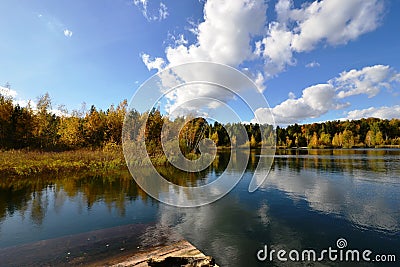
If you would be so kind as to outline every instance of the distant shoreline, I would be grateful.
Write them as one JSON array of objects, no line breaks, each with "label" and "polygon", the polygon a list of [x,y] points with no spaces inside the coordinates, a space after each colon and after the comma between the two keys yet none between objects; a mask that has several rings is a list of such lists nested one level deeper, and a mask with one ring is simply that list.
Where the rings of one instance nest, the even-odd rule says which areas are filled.
[{"label": "distant shoreline", "polygon": [[[0,174],[9,177],[27,177],[38,174],[55,173],[61,173],[87,171],[95,173],[106,173],[123,169],[127,169],[126,162],[122,150],[117,148],[112,150],[97,150],[83,149],[68,151],[51,152],[47,151],[36,151],[18,150],[0,151]],[[367,147],[339,148],[326,147],[322,148],[293,147],[289,148],[285,147],[276,147],[276,151],[312,151],[321,150],[325,151],[334,150],[340,151],[361,150],[382,150],[389,149],[400,150],[400,145],[387,145],[383,146],[377,146],[373,148]],[[230,147],[218,147],[217,150],[221,152],[226,151],[230,151]],[[249,149],[252,151],[260,150],[260,147]],[[234,150],[246,150],[239,147]],[[165,165],[167,162],[162,161]],[[137,167],[145,167],[139,165]]]},{"label": "distant shoreline", "polygon": [[285,150],[283,149],[289,150],[287,149],[296,150],[333,150],[331,149],[338,150],[354,150],[361,149],[359,150],[366,149],[372,150],[377,149],[400,149],[400,145],[381,145],[379,146],[371,147],[355,146],[350,148],[346,148],[338,147],[339,148],[331,147],[321,147],[317,148],[299,147],[289,147],[291,148],[285,147],[278,147],[275,149]]},{"label": "distant shoreline", "polygon": [[[350,148],[336,147],[318,147],[314,148],[304,147],[292,147],[278,146],[274,148],[277,150],[348,150],[367,149],[371,150],[378,149],[400,149],[400,145],[378,145],[380,146],[371,147],[359,146],[355,146]],[[218,152],[219,151],[230,150],[230,147],[222,146],[224,147],[221,146],[217,147]],[[239,150],[243,150],[248,148],[242,147],[236,147],[235,149]],[[260,147],[255,147],[249,149],[253,150],[259,150],[262,148]],[[266,148],[272,148],[268,146],[267,146]]]}]

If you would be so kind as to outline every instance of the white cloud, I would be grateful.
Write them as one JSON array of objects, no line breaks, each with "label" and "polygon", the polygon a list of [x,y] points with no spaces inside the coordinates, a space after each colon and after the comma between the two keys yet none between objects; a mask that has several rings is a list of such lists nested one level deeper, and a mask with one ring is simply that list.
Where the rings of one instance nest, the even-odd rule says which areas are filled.
[{"label": "white cloud", "polygon": [[[353,95],[365,94],[369,97],[375,96],[380,92],[381,88],[386,88],[391,89],[395,83],[400,83],[400,74],[388,66],[378,65],[361,68],[361,70],[351,70],[347,72],[342,72],[339,76],[328,81],[324,84],[313,85],[304,89],[301,97],[296,99],[294,93],[289,93],[288,99],[271,109],[273,115],[277,124],[287,124],[299,122],[309,118],[317,118],[332,110],[343,109],[351,104],[347,102],[341,102],[340,100]],[[368,117],[388,118],[399,117],[399,106],[392,108],[385,107],[379,108],[371,108],[363,110],[355,110],[348,113],[347,119],[356,119]],[[258,118],[266,118],[269,109],[259,109],[255,113]]]},{"label": "white cloud", "polygon": [[275,10],[277,14],[277,21],[273,21],[269,23],[266,33],[262,40],[263,47],[257,47],[254,54],[257,56],[262,54],[265,61],[265,77],[272,77],[285,70],[286,66],[295,65],[296,61],[293,56],[293,53],[305,52],[315,49],[318,44],[324,43],[330,45],[340,45],[356,39],[361,35],[374,30],[380,25],[381,18],[383,11],[383,1],[375,0],[350,0],[344,1],[328,0],[316,1],[304,4],[299,8],[295,8],[292,0],[279,0],[275,6]]},{"label": "white cloud", "polygon": [[[252,78],[260,89],[265,90],[265,79],[271,78],[285,70],[287,66],[296,65],[295,54],[312,50],[321,44],[326,45],[340,45],[356,39],[361,35],[376,29],[379,25],[383,11],[383,2],[378,0],[349,0],[345,1],[325,0],[308,2],[299,7],[294,7],[293,0],[279,0],[274,7],[277,17],[276,21],[267,22],[267,1],[247,0],[226,1],[222,0],[208,0],[204,5],[204,21],[200,23],[191,23],[190,32],[196,36],[196,42],[190,43],[181,34],[176,37],[174,43],[165,48],[165,57],[156,57],[151,60],[149,54],[142,54],[143,61],[149,70],[154,69],[160,70],[166,67],[179,65],[187,62],[204,61],[210,61],[229,65],[237,68],[246,69],[246,64],[256,61],[264,61],[253,69],[247,71],[248,76]],[[352,88],[364,92],[369,85],[360,77],[359,82],[341,77],[304,89],[301,98],[295,99],[294,95],[273,109],[278,121],[285,122],[300,121],[307,118],[316,118],[326,113],[330,110],[342,108],[350,104],[339,102],[340,98],[346,97],[352,94],[360,94]],[[380,83],[378,78],[373,81],[373,85],[379,88],[386,87],[384,78]],[[140,5],[147,9],[147,0],[135,0],[135,4]],[[188,94],[184,91],[178,91],[173,99],[187,99],[179,94]],[[220,92],[207,92],[207,97],[219,96]],[[306,67],[317,67],[320,63],[313,61]],[[378,92],[374,88],[368,95],[372,96]],[[375,71],[371,71],[366,75],[374,75]]]},{"label": "white cloud", "polygon": [[295,99],[296,97],[294,93],[293,92],[289,92],[288,96],[290,100],[291,99]]},{"label": "white cloud", "polygon": [[31,108],[36,109],[36,104],[30,100],[23,100],[19,99],[21,100],[16,100],[15,99],[14,104],[18,104],[21,107],[27,107],[29,104]]},{"label": "white cloud", "polygon": [[[37,112],[37,104],[33,101],[24,99],[16,98],[18,94],[17,91],[11,89],[6,87],[0,86],[0,95],[2,95],[12,100],[14,106],[18,105],[25,108],[29,106],[34,112]],[[57,116],[70,116],[69,114],[61,110],[56,109],[52,109],[48,112]]]},{"label": "white cloud", "polygon": [[[299,200],[306,201],[311,209],[325,213],[337,214],[354,224],[362,227],[375,228],[395,233],[399,231],[400,225],[395,214],[395,206],[386,205],[382,197],[383,194],[389,194],[396,192],[397,188],[388,186],[384,191],[382,188],[373,188],[366,196],[365,201],[361,201],[357,195],[361,188],[367,187],[371,181],[366,182],[366,175],[364,169],[357,167],[351,168],[353,175],[354,183],[349,183],[343,179],[332,179],[328,172],[320,173],[313,169],[314,164],[305,164],[305,168],[303,168],[296,177],[284,175],[279,172],[271,172],[268,177],[268,182],[263,184],[262,187],[277,188],[285,192],[289,197],[295,201]],[[312,157],[304,159],[312,163]]]},{"label": "white cloud", "polygon": [[188,42],[185,38],[183,34],[180,34],[178,38],[176,39],[175,40],[175,44],[178,45],[187,45],[188,43]]},{"label": "white cloud", "polygon": [[327,0],[316,1],[299,9],[290,10],[289,20],[295,20],[297,25],[294,29],[295,34],[292,45],[295,51],[299,52],[312,50],[318,43],[324,40],[331,45],[343,44],[355,39],[362,34],[369,32],[377,28],[380,23],[381,16],[383,9],[383,1],[375,0],[349,0],[345,1]]},{"label": "white cloud", "polygon": [[275,11],[277,15],[277,19],[279,23],[285,23],[289,20],[290,16],[291,9],[293,5],[292,1],[290,0],[281,0],[277,2],[275,6]]},{"label": "white cloud", "polygon": [[321,66],[319,65],[321,64],[315,61],[313,61],[305,65],[306,68],[313,68]]},{"label": "white cloud", "polygon": [[[165,67],[174,66],[189,62],[204,61],[210,61],[229,65],[237,68],[243,62],[253,57],[253,48],[251,44],[251,37],[262,34],[266,21],[266,12],[267,6],[264,1],[250,0],[224,1],[226,0],[208,0],[204,6],[204,21],[196,26],[192,23],[193,31],[191,32],[196,33],[197,42],[193,44],[189,44],[182,34],[175,38],[174,44],[167,47],[165,51],[166,56],[166,60],[159,57],[152,60],[148,54],[142,54],[142,59],[148,69],[156,69],[160,70]],[[203,86],[193,86],[189,88],[183,88],[177,89],[174,93],[166,96],[170,102],[166,108],[171,112],[183,109],[190,112],[194,110],[199,111],[199,102],[186,102],[190,99],[197,97],[209,98],[210,108],[220,106],[220,104],[210,99],[216,99],[227,101],[234,96],[230,93],[223,90],[219,90],[215,87]],[[218,70],[205,69],[201,72],[191,73],[185,72],[179,73],[179,76],[185,80],[196,80],[213,79],[220,81]],[[260,72],[255,72],[250,74],[260,91],[264,89],[264,75]],[[168,77],[163,77],[163,82],[168,82]],[[230,88],[237,86],[233,80]]]},{"label": "white cloud", "polygon": [[197,36],[199,34],[198,27],[198,23],[199,25],[198,21],[197,24],[193,19],[189,18],[188,17],[187,22],[190,26],[185,26],[185,30],[189,31],[190,32],[194,35]]},{"label": "white cloud", "polygon": [[0,95],[1,95],[7,98],[15,98],[17,94],[17,92],[16,91],[6,87],[0,86]]},{"label": "white cloud", "polygon": [[378,107],[372,107],[365,109],[349,111],[346,118],[344,119],[354,120],[371,117],[385,119],[400,118],[400,105],[396,105],[390,107],[386,106]]},{"label": "white cloud", "polygon": [[[284,124],[298,122],[308,118],[316,118],[328,112],[328,111],[342,108],[348,105],[347,103],[339,103],[335,95],[335,88],[330,84],[317,84],[309,87],[303,90],[302,95],[300,98],[295,99],[294,94],[290,92],[288,99],[271,109],[271,111],[277,124]],[[255,111],[257,118],[265,118],[269,112],[269,109],[262,108]]]},{"label": "white cloud", "polygon": [[165,4],[161,2],[160,4],[159,11],[159,18],[157,19],[162,20],[163,20],[167,18],[168,14],[169,16],[168,10]]},{"label": "white cloud", "polygon": [[66,37],[72,37],[73,33],[71,30],[67,29],[66,28],[63,32]]},{"label": "white cloud", "polygon": [[168,43],[171,47],[175,47],[181,45],[186,45],[188,44],[188,40],[185,38],[184,34],[173,34],[169,32],[168,33],[168,40],[164,42],[164,44]]},{"label": "white cloud", "polygon": [[35,110],[36,108],[36,103],[35,103],[30,100],[18,99],[17,96],[18,95],[17,91],[11,89],[7,87],[0,86],[0,95],[2,95],[6,97],[7,98],[11,99],[14,105],[18,105],[21,107],[27,107],[28,105]]},{"label": "white cloud", "polygon": [[[18,105],[25,108],[29,106],[33,111],[34,112],[38,112],[37,105],[34,101],[21,99],[19,99],[13,101],[14,105]],[[72,115],[65,111],[58,109],[50,109],[48,112],[51,114],[53,114],[60,117],[68,117]]]},{"label": "white cloud", "polygon": [[149,20],[148,17],[147,10],[148,0],[134,0],[133,2],[135,6],[139,8],[139,9],[142,13],[144,17],[148,20]]},{"label": "white cloud", "polygon": [[264,47],[263,56],[265,60],[265,72],[268,77],[272,77],[283,71],[287,65],[295,65],[296,63],[293,57],[293,52],[291,48],[291,44],[293,37],[293,32],[287,31],[283,25],[277,22],[272,22],[269,26],[267,37],[263,38],[262,42]]},{"label": "white cloud", "polygon": [[256,78],[254,79],[254,83],[255,83],[259,91],[262,92],[265,90],[265,86],[264,84],[265,80],[263,74],[260,72],[258,72]]},{"label": "white cloud", "polygon": [[[314,49],[319,44],[336,45],[343,44],[356,39],[361,35],[371,31],[379,26],[384,7],[382,1],[376,0],[351,0],[343,1],[327,0],[308,2],[296,9],[292,0],[279,0],[274,7],[278,20],[267,23],[266,11],[267,7],[266,1],[246,0],[227,1],[222,0],[208,0],[204,5],[204,21],[200,23],[189,22],[191,32],[196,36],[197,42],[190,44],[180,35],[174,39],[182,42],[177,42],[165,49],[165,66],[172,66],[188,62],[199,61],[211,61],[237,67],[245,63],[260,59],[264,61],[263,69],[251,70],[256,77],[261,70],[265,79],[271,78],[285,70],[287,66],[296,65],[294,54]],[[149,0],[134,0],[135,5],[141,8],[146,17]],[[318,67],[318,62],[311,62],[307,67]]]},{"label": "white cloud", "polygon": [[147,54],[142,54],[141,56],[142,60],[148,69],[149,70],[155,69],[159,71],[160,71],[164,68],[165,64],[165,62],[163,58],[159,58],[159,57],[152,60],[151,60],[149,55]]},{"label": "white cloud", "polygon": [[149,1],[147,0],[134,0],[133,2],[136,7],[141,11],[143,15],[149,22],[152,21],[161,21],[166,19],[167,18],[169,14],[167,6],[162,2],[160,2],[158,8],[153,9],[149,11]]},{"label": "white cloud", "polygon": [[340,98],[348,97],[353,95],[366,94],[370,98],[376,96],[383,88],[390,89],[395,82],[400,82],[399,76],[400,74],[388,66],[380,65],[374,65],[376,66],[365,67],[359,71],[354,69],[346,72],[342,72],[339,77],[338,77],[330,81],[336,86],[338,91],[339,91],[338,96]]},{"label": "white cloud", "polygon": [[263,1],[247,0],[228,1],[220,0],[208,0],[204,6],[204,22],[200,23],[193,32],[197,34],[197,43],[190,45],[180,45],[176,47],[167,47],[166,52],[167,59],[170,65],[175,65],[187,62],[200,61],[210,61],[230,65],[236,67],[244,61],[252,56],[251,37],[262,33],[266,20],[266,5]]}]

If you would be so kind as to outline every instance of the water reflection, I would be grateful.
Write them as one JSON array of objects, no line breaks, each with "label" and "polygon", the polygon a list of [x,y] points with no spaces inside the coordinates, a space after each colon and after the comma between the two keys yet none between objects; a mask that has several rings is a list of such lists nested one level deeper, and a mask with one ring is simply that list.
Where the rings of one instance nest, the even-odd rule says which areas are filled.
[{"label": "water reflection", "polygon": [[[305,155],[298,151],[282,153],[275,160],[274,170],[264,185],[264,189],[273,187],[283,191],[294,200],[303,199],[307,201],[310,208],[328,214],[336,214],[345,218],[360,227],[372,228],[397,234],[400,230],[400,218],[398,205],[400,201],[400,164],[399,160],[400,150],[311,150]],[[292,153],[300,153],[295,155]]]},{"label": "water reflection", "polygon": [[[326,248],[333,245],[337,238],[345,237],[353,247],[367,248],[387,253],[400,246],[400,150],[294,150],[278,151],[270,174],[261,189],[252,194],[248,193],[248,186],[258,162],[265,159],[257,150],[246,156],[241,150],[231,152],[234,162],[231,175],[237,175],[234,167],[249,157],[246,173],[242,180],[230,194],[215,203],[197,208],[177,208],[163,205],[149,197],[134,182],[127,170],[107,174],[71,173],[33,177],[27,179],[3,177],[0,181],[0,247],[4,247],[39,240],[126,224],[151,222],[155,224],[145,234],[142,239],[151,242],[159,237],[170,236],[168,229],[180,234],[206,253],[215,257],[221,266],[259,266],[254,253],[265,243],[276,249]],[[231,154],[220,152],[217,158],[207,170],[196,174],[176,171],[172,168],[163,167],[158,170],[172,182],[184,186],[198,186],[214,181],[225,169]],[[141,174],[145,180],[147,169],[143,168]],[[273,265],[280,266],[276,261]]]},{"label": "water reflection", "polygon": [[114,206],[121,216],[125,216],[125,206],[128,201],[134,201],[138,198],[144,201],[148,201],[147,195],[133,183],[128,171],[120,171],[122,172],[111,174],[94,176],[86,173],[74,174],[65,174],[61,176],[41,176],[25,178],[2,179],[0,185],[0,221],[5,219],[6,216],[12,217],[17,211],[23,218],[28,211],[31,221],[38,225],[42,224],[44,218],[49,207],[49,197],[55,205],[51,207],[56,213],[60,213],[67,199],[73,200],[80,199],[82,205],[89,209],[97,202],[103,203],[110,208]]},{"label": "water reflection", "polygon": [[326,150],[313,149],[311,150],[278,150],[275,159],[275,167],[281,168],[288,164],[291,169],[299,172],[305,169],[310,169],[319,171],[334,172],[345,172],[351,174],[358,170],[369,171],[376,173],[385,173],[390,172],[393,177],[400,177],[400,169],[398,168],[400,163],[400,150],[391,149],[346,149]]},{"label": "water reflection", "polygon": [[[400,183],[398,173],[400,165],[399,159],[400,151],[324,151],[319,159],[317,151],[310,151],[310,155],[300,151],[292,151],[288,153],[283,152],[276,158],[273,170],[260,191],[250,194],[246,191],[253,172],[255,164],[264,158],[255,152],[251,154],[247,174],[237,188],[226,197],[213,204],[193,209],[177,209],[166,206],[160,206],[158,228],[166,227],[174,229],[208,254],[213,255],[222,266],[266,266],[256,260],[255,253],[265,244],[276,250],[283,249],[287,251],[313,248],[318,251],[333,246],[338,238],[343,237],[347,239],[351,247],[369,249],[377,253],[397,253],[397,249],[400,245],[400,215],[398,205],[400,201]],[[342,266],[338,263],[313,263],[313,266]],[[379,165],[395,167],[391,169],[375,168],[377,160]],[[287,263],[275,262],[271,266],[287,266]],[[290,266],[304,266],[308,263],[290,263]],[[365,264],[365,266],[374,266],[374,264]],[[236,157],[241,158],[239,152]]]}]

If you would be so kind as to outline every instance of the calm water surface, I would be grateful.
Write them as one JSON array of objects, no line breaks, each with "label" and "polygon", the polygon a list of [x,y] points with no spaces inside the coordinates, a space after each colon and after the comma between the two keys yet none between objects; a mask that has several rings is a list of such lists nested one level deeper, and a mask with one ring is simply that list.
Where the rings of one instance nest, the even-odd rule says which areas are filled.
[{"label": "calm water surface", "polygon": [[[154,238],[166,228],[177,232],[207,254],[213,256],[221,266],[310,266],[310,263],[257,262],[256,253],[266,245],[273,249],[297,250],[310,249],[320,251],[329,247],[336,248],[336,239],[345,238],[350,249],[369,249],[375,254],[396,254],[397,262],[391,266],[400,266],[400,150],[289,150],[277,152],[271,172],[261,189],[249,194],[247,189],[257,163],[263,156],[252,150],[245,175],[235,189],[222,199],[212,204],[197,208],[176,208],[161,204],[148,196],[136,186],[127,171],[107,175],[75,174],[66,174],[26,179],[10,179],[3,176],[0,182],[0,248],[19,245],[31,242],[128,224],[153,224]],[[207,170],[197,174],[182,173],[165,169],[161,171],[174,182],[185,186],[205,184],[217,178],[224,170],[230,155],[226,153],[220,153],[218,159]],[[311,263],[311,266],[345,266],[334,262]],[[239,150],[235,158],[238,162],[242,156]],[[369,263],[363,266],[389,266]]]}]

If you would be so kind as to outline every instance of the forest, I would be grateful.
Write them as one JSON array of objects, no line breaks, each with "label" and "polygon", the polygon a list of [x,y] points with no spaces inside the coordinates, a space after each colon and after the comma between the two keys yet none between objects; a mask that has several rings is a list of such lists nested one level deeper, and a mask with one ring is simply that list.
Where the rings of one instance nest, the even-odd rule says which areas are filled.
[{"label": "forest", "polygon": [[[70,113],[62,112],[58,116],[53,113],[50,95],[47,93],[37,99],[35,109],[29,104],[25,107],[15,104],[11,98],[0,94],[0,150],[24,149],[36,151],[58,151],[75,150],[83,148],[100,149],[111,146],[119,147],[122,142],[121,136],[125,115],[129,112],[127,122],[132,124],[130,128],[138,131],[134,138],[145,138],[149,154],[158,155],[160,151],[161,129],[164,124],[170,124],[178,121],[183,122],[184,118],[178,118],[173,122],[166,116],[155,109],[141,114],[136,111],[127,111],[128,106],[126,99],[116,106],[112,105],[105,111],[92,106],[88,110],[74,111]],[[296,124],[283,127],[277,126],[274,132],[272,125],[244,124],[248,139],[237,133],[244,127],[238,123],[224,125],[217,122],[211,123],[202,118],[193,118],[186,123],[180,132],[170,132],[179,137],[181,150],[186,154],[191,153],[197,153],[199,140],[205,137],[211,138],[218,147],[239,147],[248,144],[253,148],[259,147],[262,141],[267,145],[274,145],[275,139],[277,148],[286,148],[301,147],[314,148],[393,147],[400,147],[400,119],[385,120],[376,118],[371,118],[349,121],[331,121],[300,125]]]}]

